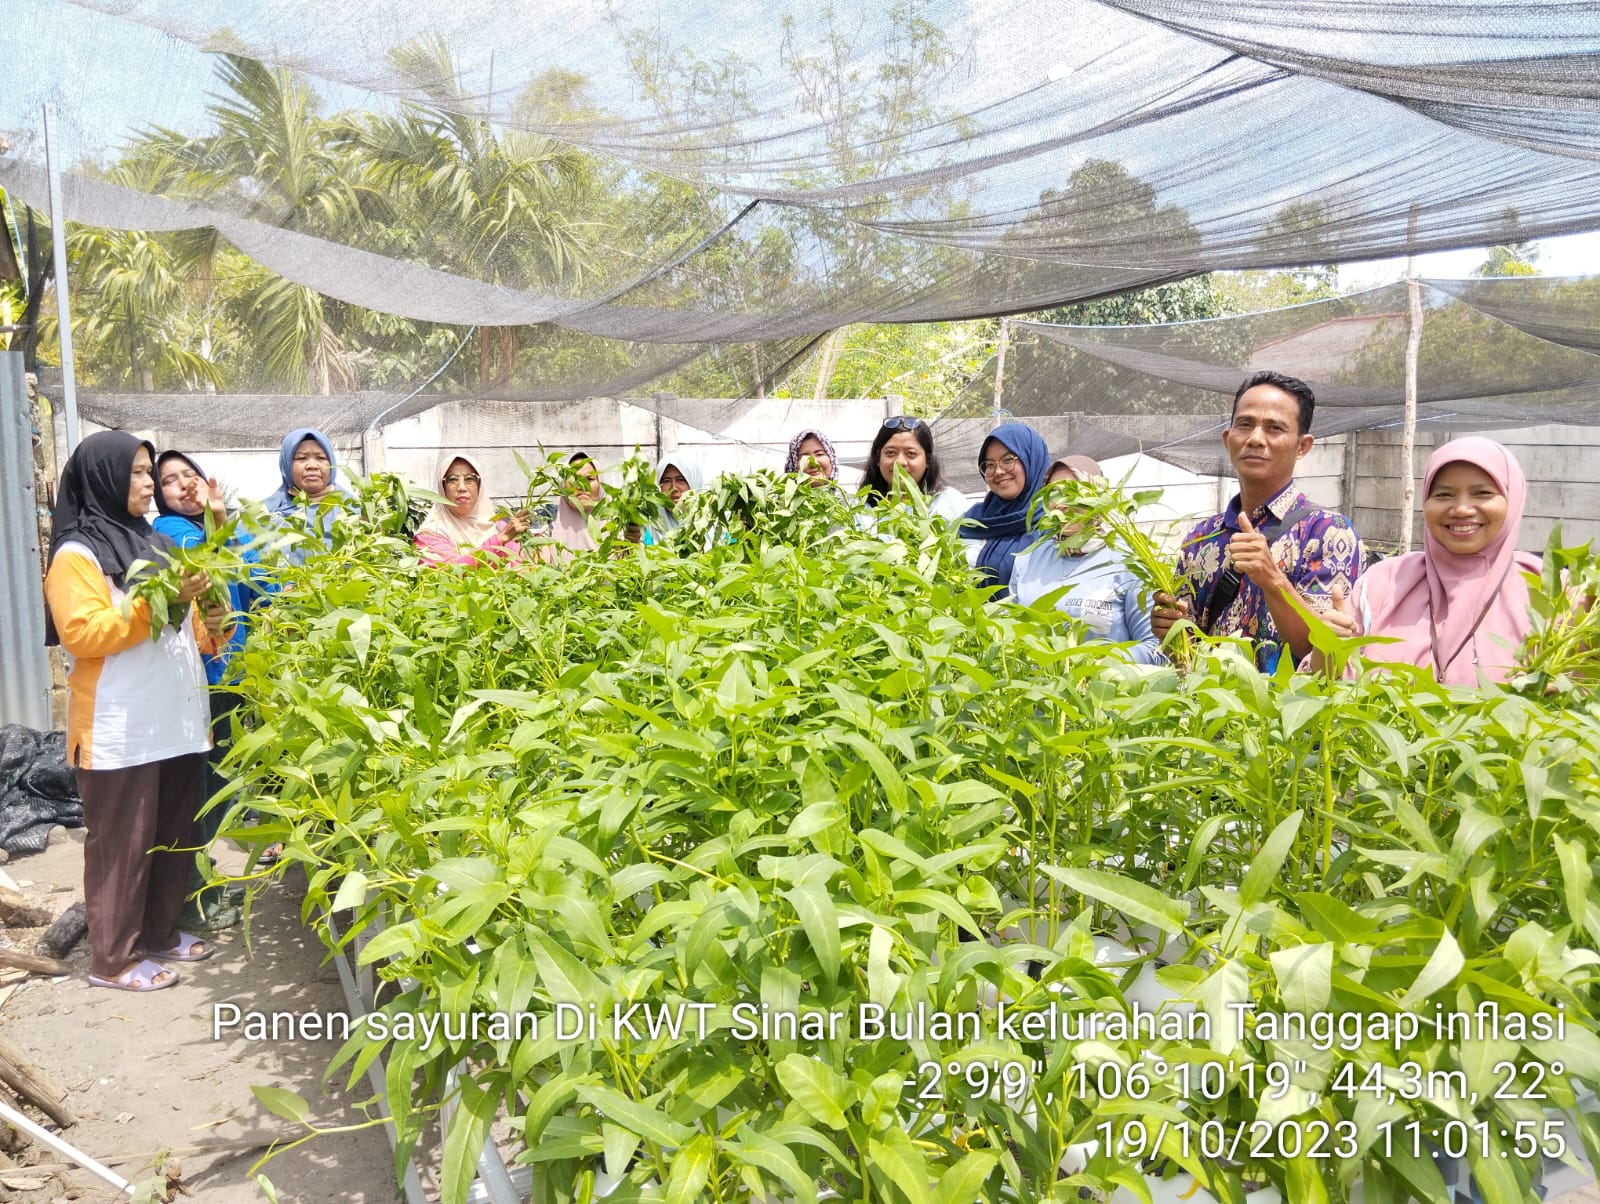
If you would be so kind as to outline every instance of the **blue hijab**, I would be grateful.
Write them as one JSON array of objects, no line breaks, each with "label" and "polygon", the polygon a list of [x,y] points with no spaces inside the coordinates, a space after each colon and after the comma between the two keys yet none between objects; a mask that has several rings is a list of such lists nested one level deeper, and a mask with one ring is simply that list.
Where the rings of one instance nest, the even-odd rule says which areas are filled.
[{"label": "blue hijab", "polygon": [[298,492],[292,479],[292,465],[294,454],[299,445],[308,438],[316,442],[327,456],[330,465],[329,478],[329,489],[341,493],[349,492],[337,483],[337,461],[331,441],[320,431],[310,428],[298,428],[287,435],[281,443],[279,461],[281,487],[266,500],[266,509],[277,514],[289,513],[294,507],[294,495]]},{"label": "blue hijab", "polygon": [[1045,484],[1050,457],[1047,445],[1040,434],[1024,423],[1008,422],[995,428],[980,447],[979,460],[981,465],[985,449],[996,443],[1019,458],[1025,477],[1024,490],[1016,497],[1007,501],[990,490],[981,501],[966,512],[960,533],[965,538],[983,541],[974,566],[979,569],[984,585],[1001,587],[995,598],[1008,597],[1014,559],[1035,539],[1030,530],[1030,512],[1033,500]]}]

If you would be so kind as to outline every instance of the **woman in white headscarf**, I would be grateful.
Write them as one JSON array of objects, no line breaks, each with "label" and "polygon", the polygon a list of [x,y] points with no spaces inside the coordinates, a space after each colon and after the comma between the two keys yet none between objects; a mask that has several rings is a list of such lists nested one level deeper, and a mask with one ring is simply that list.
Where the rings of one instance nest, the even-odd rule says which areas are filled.
[{"label": "woman in white headscarf", "polygon": [[644,532],[643,543],[647,546],[661,543],[668,533],[680,526],[675,512],[682,499],[690,493],[703,491],[704,485],[703,471],[697,461],[675,456],[661,461],[656,474],[657,484],[664,496],[661,519],[658,524]]},{"label": "woman in white headscarf", "polygon": [[492,564],[517,563],[522,560],[522,549],[516,538],[530,529],[529,517],[521,511],[497,522],[493,517],[494,504],[475,465],[464,456],[443,453],[433,482],[443,499],[435,504],[414,538],[422,561],[430,565],[487,563]]}]

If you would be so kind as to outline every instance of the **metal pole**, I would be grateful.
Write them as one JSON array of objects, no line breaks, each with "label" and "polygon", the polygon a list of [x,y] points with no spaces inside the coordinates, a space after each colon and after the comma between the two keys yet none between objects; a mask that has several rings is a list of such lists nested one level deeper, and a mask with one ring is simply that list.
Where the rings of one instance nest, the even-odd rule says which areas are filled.
[{"label": "metal pole", "polygon": [[22,351],[0,351],[0,724],[17,723],[45,732],[52,728],[50,664],[45,646],[45,609],[41,579],[42,555],[38,506],[44,500],[36,496],[32,416],[28,400]]},{"label": "metal pole", "polygon": [[58,330],[68,454],[75,450],[80,440],[75,387],[75,373],[68,283],[67,250],[59,157],[55,142],[53,107],[47,103],[42,107],[50,200],[56,298],[58,314]]}]

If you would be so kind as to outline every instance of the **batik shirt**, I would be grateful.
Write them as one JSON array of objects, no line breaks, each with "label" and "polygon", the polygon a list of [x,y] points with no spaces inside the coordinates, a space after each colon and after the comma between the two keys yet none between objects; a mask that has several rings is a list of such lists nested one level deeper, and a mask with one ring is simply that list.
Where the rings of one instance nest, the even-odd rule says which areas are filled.
[{"label": "batik shirt", "polygon": [[[1342,514],[1311,505],[1294,480],[1250,516],[1255,530],[1280,522],[1298,509],[1302,516],[1272,539],[1270,548],[1279,566],[1305,599],[1309,609],[1320,613],[1330,609],[1333,588],[1342,587],[1348,596],[1361,568],[1363,550],[1350,520]],[[1240,497],[1235,495],[1224,512],[1202,521],[1188,533],[1180,550],[1178,568],[1190,605],[1190,615],[1198,622],[1223,571],[1223,554],[1232,535],[1239,530]],[[1248,577],[1243,577],[1236,597],[1213,624],[1210,633],[1248,639],[1255,645],[1257,664],[1267,673],[1276,669],[1283,643],[1269,611],[1263,590]]]}]

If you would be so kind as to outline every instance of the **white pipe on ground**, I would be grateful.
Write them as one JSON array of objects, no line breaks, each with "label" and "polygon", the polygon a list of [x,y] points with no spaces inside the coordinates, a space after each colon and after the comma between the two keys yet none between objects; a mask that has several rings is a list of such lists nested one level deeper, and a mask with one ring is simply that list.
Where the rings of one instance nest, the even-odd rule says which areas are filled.
[{"label": "white pipe on ground", "polygon": [[34,1122],[25,1115],[0,1100],[0,1118],[29,1136],[68,1158],[116,1189],[123,1195],[134,1195],[135,1186],[100,1163]]}]

